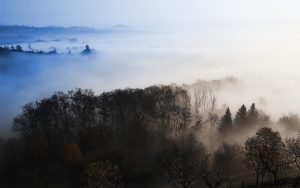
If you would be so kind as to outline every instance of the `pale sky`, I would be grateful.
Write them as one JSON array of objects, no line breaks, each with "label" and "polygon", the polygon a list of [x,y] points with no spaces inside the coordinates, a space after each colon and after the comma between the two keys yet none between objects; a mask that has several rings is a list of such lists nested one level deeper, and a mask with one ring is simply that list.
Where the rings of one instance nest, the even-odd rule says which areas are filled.
[{"label": "pale sky", "polygon": [[279,26],[285,24],[295,25],[300,24],[300,2],[295,0],[105,0],[10,0],[0,0],[0,24],[5,24],[32,25],[39,26],[50,25],[69,26],[73,25],[92,26],[98,27],[117,24],[124,24],[132,26],[177,26],[209,24],[253,24],[255,25],[274,24]]}]

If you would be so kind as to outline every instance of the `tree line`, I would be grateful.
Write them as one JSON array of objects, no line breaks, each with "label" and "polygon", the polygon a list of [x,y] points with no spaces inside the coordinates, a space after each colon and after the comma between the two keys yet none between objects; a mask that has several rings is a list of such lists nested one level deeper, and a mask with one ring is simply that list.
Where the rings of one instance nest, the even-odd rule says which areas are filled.
[{"label": "tree line", "polygon": [[[290,138],[283,141],[279,133],[270,128],[273,124],[265,113],[257,109],[254,103],[247,109],[245,105],[240,106],[234,118],[229,108],[224,111],[217,109],[215,97],[205,93],[194,95],[184,88],[173,86],[153,86],[142,89],[133,89],[115,90],[97,95],[91,90],[76,89],[68,92],[56,92],[51,96],[38,101],[26,104],[19,115],[13,121],[13,129],[18,136],[0,142],[0,187],[58,187],[144,187],[148,185],[152,187],[180,187],[184,188],[205,187],[213,188],[222,187],[245,187],[253,185],[298,185],[295,176],[287,177],[286,171],[290,173],[300,171],[300,138]],[[210,143],[219,146],[214,151],[205,144],[206,139],[198,135],[204,135],[209,127],[213,127],[213,132],[218,138],[218,143]],[[300,126],[297,117],[285,116],[278,121],[282,124]],[[229,141],[250,131],[258,131],[242,143],[233,143]]]},{"label": "tree line", "polygon": [[[46,51],[38,50],[33,50],[30,44],[29,45],[29,49],[31,50],[23,50],[22,46],[18,45],[14,46],[0,46],[0,56],[4,56],[4,57],[9,55],[13,53],[31,54],[42,55],[62,55],[65,53],[58,53],[56,49],[51,50],[47,52]],[[85,45],[84,49],[79,53],[82,55],[90,55],[94,53],[95,51],[88,46],[90,45]],[[73,53],[70,50],[68,53],[69,55]]]}]

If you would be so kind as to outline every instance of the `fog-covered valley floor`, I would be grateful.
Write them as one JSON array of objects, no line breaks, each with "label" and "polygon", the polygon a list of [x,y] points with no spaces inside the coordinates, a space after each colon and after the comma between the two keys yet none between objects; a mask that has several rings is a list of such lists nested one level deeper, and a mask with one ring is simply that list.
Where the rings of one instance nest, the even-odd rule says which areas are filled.
[{"label": "fog-covered valley floor", "polygon": [[[2,129],[9,129],[11,120],[21,109],[25,103],[48,96],[55,91],[65,91],[75,88],[90,88],[98,93],[119,88],[142,88],[152,85],[174,83],[178,85],[191,84],[198,80],[216,80],[231,76],[235,77],[238,81],[230,85],[225,86],[216,91],[219,106],[230,105],[234,112],[241,104],[254,102],[274,119],[289,112],[300,113],[300,107],[297,103],[297,98],[300,93],[298,87],[300,80],[297,68],[299,59],[298,46],[300,38],[295,38],[291,40],[290,36],[297,36],[288,29],[272,30],[272,27],[226,26],[219,25],[213,26],[205,25],[195,28],[183,28],[149,30],[145,29],[127,28],[116,32],[59,34],[55,35],[39,35],[30,41],[22,40],[21,44],[8,41],[0,46],[20,45],[25,50],[43,50],[47,51],[55,49],[64,55],[55,56],[47,55],[43,56],[23,54],[17,54],[6,57],[0,57],[0,82],[1,86],[0,101],[1,105],[0,116]],[[90,56],[82,56],[78,53],[88,44],[96,53]],[[293,28],[295,33],[300,29]]]}]

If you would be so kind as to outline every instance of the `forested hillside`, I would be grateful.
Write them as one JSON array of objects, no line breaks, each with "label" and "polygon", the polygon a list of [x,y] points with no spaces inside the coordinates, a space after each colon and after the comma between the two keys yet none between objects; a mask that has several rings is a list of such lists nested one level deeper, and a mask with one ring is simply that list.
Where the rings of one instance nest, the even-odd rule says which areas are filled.
[{"label": "forested hillside", "polygon": [[229,106],[225,109],[219,109],[216,104],[216,99],[213,94],[203,91],[192,92],[187,89],[172,85],[173,86],[153,86],[143,89],[133,89],[115,90],[97,95],[91,90],[76,89],[66,93],[58,92],[47,98],[27,104],[23,108],[22,112],[13,120],[13,129],[18,136],[10,139],[1,141],[0,187],[133,187],[180,187],[184,188],[205,187],[213,188],[222,187],[252,187],[256,185],[297,187],[300,159],[300,137],[282,138],[277,128],[296,130],[300,126],[298,116],[285,116],[273,123],[266,114],[260,110],[253,104],[248,108],[243,103],[235,115],[231,113]]}]

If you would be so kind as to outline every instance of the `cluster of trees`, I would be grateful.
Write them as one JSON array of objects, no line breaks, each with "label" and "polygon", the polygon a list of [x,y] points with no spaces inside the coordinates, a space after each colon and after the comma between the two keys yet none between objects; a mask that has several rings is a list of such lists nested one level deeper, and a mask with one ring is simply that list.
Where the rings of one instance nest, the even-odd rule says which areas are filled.
[{"label": "cluster of trees", "polygon": [[[247,167],[255,171],[256,177],[256,184],[259,185],[259,178],[261,178],[261,183],[264,184],[264,178],[270,173],[273,177],[275,185],[279,185],[285,183],[288,173],[293,170],[297,170],[299,175],[300,171],[299,165],[300,163],[300,136],[293,138],[294,137],[288,138],[284,141],[281,137],[279,132],[273,131],[270,127],[265,127],[258,130],[255,136],[248,138],[245,143],[244,156],[244,162]],[[295,188],[299,186],[298,178],[294,184]]]},{"label": "cluster of trees", "polygon": [[13,46],[10,47],[6,46],[1,47],[0,45],[0,55],[7,55],[11,52],[23,52],[23,50],[21,46],[19,45],[15,46],[17,47]]},{"label": "cluster of trees", "polygon": [[255,176],[255,183],[257,187],[299,187],[299,178],[297,175],[294,179],[288,176],[296,176],[292,174],[300,174],[300,136],[293,138],[289,138],[283,141],[279,133],[268,127],[263,127],[258,129],[255,135],[247,139],[244,145],[236,144],[231,145],[223,143],[219,149],[212,153],[208,153],[205,148],[190,136],[179,139],[174,151],[169,153],[171,157],[167,158],[167,167],[164,171],[173,187],[193,188],[205,186],[210,188],[225,187],[249,187]]},{"label": "cluster of trees", "polygon": [[52,50],[48,52],[40,51],[36,51],[32,50],[28,51],[23,50],[21,46],[19,45],[15,45],[17,46],[10,46],[12,47],[5,46],[1,47],[0,45],[0,55],[2,56],[6,56],[10,54],[11,53],[18,53],[35,54],[47,54],[51,55],[58,54],[56,50],[57,49]]},{"label": "cluster of trees", "polygon": [[234,118],[234,120],[231,113],[230,108],[227,108],[224,115],[222,116],[219,128],[220,133],[224,135],[236,134],[236,132],[237,132],[241,133],[245,131],[249,131],[249,129],[251,129],[263,126],[270,124],[270,120],[268,116],[263,113],[263,112],[256,109],[255,104],[256,103],[253,103],[248,111],[244,103],[238,110]]},{"label": "cluster of trees", "polygon": [[[17,53],[34,54],[38,54],[45,55],[43,54],[54,55],[58,55],[58,52],[54,49],[50,51],[47,52],[39,50],[34,50],[30,47],[28,47],[32,50],[25,51],[27,50],[23,50],[23,49],[20,45],[15,45],[17,46],[5,46],[1,47],[0,45],[0,56],[6,56],[12,53]],[[90,45],[86,45],[84,50],[79,54],[84,55],[88,55],[93,53],[94,51],[88,46]],[[69,51],[69,54],[71,54],[71,51]]]},{"label": "cluster of trees", "polygon": [[[282,181],[283,170],[295,168],[300,170],[300,138],[292,138],[283,142],[278,132],[262,127],[271,124],[267,116],[252,104],[248,111],[243,104],[233,119],[229,108],[227,108],[224,115],[220,116],[220,111],[216,109],[215,98],[211,95],[198,95],[192,100],[188,91],[180,87],[174,86],[153,86],[143,89],[135,89],[115,90],[97,95],[91,90],[76,89],[66,93],[60,92],[54,93],[51,97],[27,104],[23,108],[22,113],[13,120],[13,129],[19,136],[0,143],[0,186],[55,187],[59,186],[68,187],[144,187],[148,185],[152,187],[179,187],[186,188],[203,187],[216,188],[221,186],[232,187],[244,187],[255,182],[248,176],[255,177],[258,185],[260,177],[263,182],[270,182],[269,174],[273,175],[274,179],[273,183],[279,185]],[[206,141],[198,135],[206,130],[207,126],[216,127],[215,132],[221,138],[225,138],[219,143],[212,143],[220,146],[215,151],[202,144]],[[258,130],[256,135],[248,139],[245,143],[234,144],[226,143],[226,139],[241,134],[249,129]],[[283,121],[288,123],[289,117]]]},{"label": "cluster of trees", "polygon": [[189,121],[189,97],[186,91],[178,87],[163,86],[159,87],[154,86],[144,89],[135,89],[117,90],[110,92],[106,92],[98,96],[94,95],[93,91],[77,89],[66,93],[58,92],[50,97],[37,102],[30,103],[24,106],[23,111],[13,122],[13,130],[20,134],[19,138],[10,140],[2,145],[2,152],[1,183],[5,184],[38,185],[42,183],[48,185],[64,184],[79,185],[83,183],[79,177],[85,165],[91,162],[108,160],[120,166],[124,181],[135,182],[136,178],[141,179],[150,175],[163,148],[170,144],[168,140],[174,135],[178,135],[187,129]]}]

